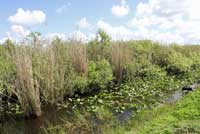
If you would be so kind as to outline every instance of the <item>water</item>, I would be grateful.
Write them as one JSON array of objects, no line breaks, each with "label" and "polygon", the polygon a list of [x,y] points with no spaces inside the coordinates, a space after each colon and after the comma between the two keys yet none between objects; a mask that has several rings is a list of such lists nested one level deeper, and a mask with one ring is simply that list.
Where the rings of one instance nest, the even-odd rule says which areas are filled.
[{"label": "water", "polygon": [[175,102],[179,100],[184,97],[184,95],[196,90],[196,89],[200,87],[200,84],[196,83],[192,84],[194,85],[187,86],[182,88],[182,90],[174,91],[176,92],[172,93],[165,103],[170,104]]},{"label": "water", "polygon": [[181,99],[184,95],[185,94],[184,91],[180,90],[177,90],[179,91],[175,91],[167,100],[166,103],[169,104],[173,103]]},{"label": "water", "polygon": [[[49,123],[52,125],[58,125],[63,123],[63,120],[68,121],[73,121],[73,116],[74,118],[73,111],[71,110],[65,109],[61,109],[59,110],[54,107],[56,106],[48,106],[44,108],[43,107],[43,112],[42,116],[36,119],[26,120],[23,119],[19,120],[10,120],[6,122],[2,123],[0,123],[0,134],[41,134],[41,130],[48,127]],[[114,115],[120,123],[123,123],[129,120],[132,116],[134,112],[134,110],[132,109],[128,109],[121,113],[114,113]],[[170,96],[166,101],[165,103],[170,104],[175,102],[180,99],[184,96],[184,91],[180,90],[178,91],[176,91],[170,95]],[[98,120],[96,119],[90,119],[92,120],[91,123],[99,125],[98,124]]]},{"label": "water", "polygon": [[54,107],[56,106],[48,106],[44,108],[43,109],[43,113],[41,117],[34,119],[24,120],[26,119],[20,119],[14,120],[16,119],[10,119],[9,121],[2,123],[0,123],[0,133],[5,134],[40,134],[42,129],[42,128],[46,128],[49,124],[50,123],[55,125],[62,124],[63,121],[62,120],[67,118],[65,117],[68,117],[70,121],[70,117],[72,117],[73,116],[69,114],[73,112],[70,112],[65,109],[63,109],[59,110]]},{"label": "water", "polygon": [[119,120],[120,123],[123,123],[129,120],[131,117],[133,113],[133,110],[129,109],[126,109],[126,111],[125,109],[123,113],[114,113],[115,117]]}]

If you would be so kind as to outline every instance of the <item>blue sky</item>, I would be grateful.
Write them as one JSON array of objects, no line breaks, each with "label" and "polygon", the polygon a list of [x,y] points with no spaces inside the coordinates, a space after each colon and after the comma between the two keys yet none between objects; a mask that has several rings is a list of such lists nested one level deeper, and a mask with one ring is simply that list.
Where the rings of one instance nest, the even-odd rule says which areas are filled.
[{"label": "blue sky", "polygon": [[176,0],[7,0],[5,1],[1,1],[0,8],[0,40],[1,42],[8,38],[15,40],[25,37],[30,31],[39,31],[46,37],[49,35],[59,35],[65,36],[65,39],[71,37],[78,36],[77,39],[84,37],[89,39],[90,36],[94,35],[99,28],[103,29],[115,40],[146,39],[150,39],[165,42],[190,43],[200,43],[200,25],[200,16],[196,13],[200,9],[194,5],[200,4],[198,0],[182,0],[181,3]]},{"label": "blue sky", "polygon": [[[7,1],[2,1],[0,5],[0,22],[1,35],[3,35],[9,28],[11,24],[9,23],[8,18],[10,16],[16,13],[17,9],[21,8],[25,10],[42,10],[46,15],[46,22],[43,24],[39,26],[35,26],[30,28],[30,29],[37,30],[43,33],[54,32],[70,32],[77,29],[75,23],[81,19],[82,17],[86,17],[90,22],[91,23],[96,23],[99,19],[103,17],[106,20],[113,24],[118,25],[125,22],[123,19],[123,21],[116,18],[111,14],[110,9],[114,4],[116,4],[120,3],[120,0],[5,0]],[[138,0],[134,0],[130,2],[127,2],[131,4],[132,11],[137,6]],[[59,9],[63,7],[63,5],[66,5],[65,9],[60,13],[55,12]],[[134,12],[132,12],[130,15],[125,18],[124,19],[128,20],[131,16],[132,13],[133,17]]]}]

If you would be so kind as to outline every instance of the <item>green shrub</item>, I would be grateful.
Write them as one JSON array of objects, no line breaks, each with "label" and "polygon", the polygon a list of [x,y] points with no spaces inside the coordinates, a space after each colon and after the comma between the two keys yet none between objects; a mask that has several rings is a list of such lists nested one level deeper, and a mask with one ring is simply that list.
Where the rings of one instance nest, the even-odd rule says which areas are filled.
[{"label": "green shrub", "polygon": [[111,39],[107,33],[100,29],[97,34],[95,39],[88,43],[87,47],[88,57],[89,60],[97,60],[102,59],[106,58],[104,59],[109,59],[110,55],[110,44]]},{"label": "green shrub", "polygon": [[139,70],[138,71],[136,75],[137,76],[138,76],[142,78],[144,78],[156,80],[162,80],[165,76],[166,78],[166,72],[162,70],[158,66],[152,65],[147,66],[149,67],[142,68]]},{"label": "green shrub", "polygon": [[131,62],[126,65],[125,68],[125,72],[123,76],[127,81],[134,81],[136,79],[140,78],[145,79],[149,79],[160,80],[164,78],[165,76],[166,78],[166,73],[164,69],[162,69],[157,65],[153,65],[155,64],[149,63],[151,62],[145,59],[141,59],[140,61]]},{"label": "green shrub", "polygon": [[4,89],[5,92],[6,90],[6,93],[11,93],[11,92],[13,89],[13,84],[16,77],[16,68],[10,56],[10,54],[8,50],[5,46],[0,46],[0,91]]},{"label": "green shrub", "polygon": [[166,59],[167,64],[166,69],[169,74],[175,75],[179,76],[182,75],[187,72],[190,68],[193,62],[192,61],[192,60],[187,57],[183,56],[181,53],[175,52],[174,51],[170,53]]},{"label": "green shrub", "polygon": [[81,76],[76,73],[73,73],[73,72],[69,74],[66,79],[65,85],[66,95],[72,96],[72,94],[73,96],[75,92],[79,93],[83,93],[86,92],[87,84],[87,78],[85,76]]},{"label": "green shrub", "polygon": [[101,60],[94,62],[96,61],[89,61],[88,79],[88,81],[89,87],[93,89],[94,88],[99,89],[97,88],[104,89],[105,89],[108,83],[112,81],[113,78],[111,65],[110,64],[107,60],[103,59]]}]

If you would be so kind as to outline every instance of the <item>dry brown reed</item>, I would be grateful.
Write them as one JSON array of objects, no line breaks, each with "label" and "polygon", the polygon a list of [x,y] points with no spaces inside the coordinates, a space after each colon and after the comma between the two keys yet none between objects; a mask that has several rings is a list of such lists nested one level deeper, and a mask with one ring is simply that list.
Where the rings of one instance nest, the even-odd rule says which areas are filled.
[{"label": "dry brown reed", "polygon": [[40,96],[39,87],[37,79],[34,79],[32,67],[32,50],[23,46],[17,49],[16,50],[15,60],[17,72],[16,86],[16,90],[15,92],[21,104],[22,104],[27,116],[40,116],[41,114],[41,109],[40,104],[41,106],[40,100]]},{"label": "dry brown reed", "polygon": [[88,69],[87,60],[86,46],[85,46],[81,44],[72,44],[70,47],[70,51],[69,51],[72,64],[73,67],[76,73],[80,74],[84,76],[87,76]]},{"label": "dry brown reed", "polygon": [[125,44],[120,42],[115,42],[117,43],[112,44],[111,55],[112,59],[112,63],[113,73],[117,82],[120,83],[122,81],[123,73],[124,66],[131,61],[131,52],[128,46],[128,45]]}]

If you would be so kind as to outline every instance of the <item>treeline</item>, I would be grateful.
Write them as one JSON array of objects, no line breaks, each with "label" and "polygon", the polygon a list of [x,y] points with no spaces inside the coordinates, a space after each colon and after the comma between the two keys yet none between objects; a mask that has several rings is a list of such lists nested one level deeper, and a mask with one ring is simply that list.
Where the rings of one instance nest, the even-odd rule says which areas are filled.
[{"label": "treeline", "polygon": [[0,46],[0,101],[2,109],[7,108],[11,103],[19,105],[27,116],[41,116],[41,105],[62,103],[68,98],[72,97],[76,94],[83,95],[85,94],[90,95],[97,94],[103,90],[110,90],[113,86],[122,85],[128,83],[135,83],[139,80],[155,80],[159,81],[166,78],[187,79],[187,81],[192,82],[200,77],[200,46],[196,45],[188,45],[182,46],[174,44],[168,45],[162,44],[148,40],[120,42],[112,42],[107,34],[100,30],[96,39],[86,44],[74,41],[70,42],[65,42],[58,38],[44,46],[35,35],[29,44],[15,44],[9,40]]}]

